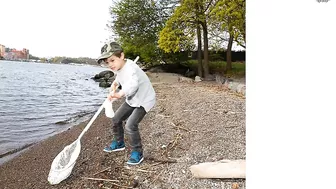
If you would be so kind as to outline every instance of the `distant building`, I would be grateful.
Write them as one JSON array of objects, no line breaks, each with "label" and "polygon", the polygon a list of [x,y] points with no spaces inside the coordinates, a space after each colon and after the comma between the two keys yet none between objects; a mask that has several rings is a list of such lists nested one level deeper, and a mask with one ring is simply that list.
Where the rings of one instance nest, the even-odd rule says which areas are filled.
[{"label": "distant building", "polygon": [[0,56],[3,57],[4,57],[5,53],[5,46],[1,44],[0,45]]},{"label": "distant building", "polygon": [[16,50],[14,47],[13,49],[6,47],[5,46],[0,44],[0,55],[6,59],[9,60],[28,60],[29,58],[29,50],[24,48],[22,49],[24,50]]}]

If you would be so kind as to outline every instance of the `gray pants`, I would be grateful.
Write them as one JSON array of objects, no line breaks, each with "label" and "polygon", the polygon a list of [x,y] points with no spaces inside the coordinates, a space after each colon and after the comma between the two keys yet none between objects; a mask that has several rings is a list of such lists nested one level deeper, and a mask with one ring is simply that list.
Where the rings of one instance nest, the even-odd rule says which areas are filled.
[{"label": "gray pants", "polygon": [[129,141],[130,145],[133,151],[134,150],[140,152],[142,152],[142,148],[141,139],[138,126],[141,121],[146,114],[146,110],[142,107],[133,107],[129,106],[125,101],[118,109],[112,119],[113,126],[112,128],[113,134],[114,139],[119,140],[117,141],[124,140],[124,130],[122,124],[123,121],[127,120],[125,127],[125,132]]}]

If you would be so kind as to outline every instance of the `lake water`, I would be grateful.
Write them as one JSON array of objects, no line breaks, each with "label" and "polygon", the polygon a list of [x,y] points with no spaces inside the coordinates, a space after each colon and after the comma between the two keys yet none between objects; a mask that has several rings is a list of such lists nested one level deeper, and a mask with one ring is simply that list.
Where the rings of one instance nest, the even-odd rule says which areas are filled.
[{"label": "lake water", "polygon": [[5,61],[0,61],[0,165],[12,158],[33,144],[65,130],[74,125],[90,118],[97,110],[106,97],[107,89],[100,88],[97,83],[90,79],[96,74],[106,69],[89,65],[76,65],[54,64]]}]

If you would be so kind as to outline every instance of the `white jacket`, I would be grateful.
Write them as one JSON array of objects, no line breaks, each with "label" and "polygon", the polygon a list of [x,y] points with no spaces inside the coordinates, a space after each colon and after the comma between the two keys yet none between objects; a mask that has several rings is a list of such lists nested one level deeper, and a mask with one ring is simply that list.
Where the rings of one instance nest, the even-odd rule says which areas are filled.
[{"label": "white jacket", "polygon": [[126,103],[132,107],[138,107],[143,106],[147,113],[155,105],[156,101],[156,94],[152,85],[148,77],[144,71],[135,63],[131,60],[127,59],[125,65],[119,70],[114,72],[116,76],[115,82],[122,86],[122,90],[125,94],[126,98]]}]

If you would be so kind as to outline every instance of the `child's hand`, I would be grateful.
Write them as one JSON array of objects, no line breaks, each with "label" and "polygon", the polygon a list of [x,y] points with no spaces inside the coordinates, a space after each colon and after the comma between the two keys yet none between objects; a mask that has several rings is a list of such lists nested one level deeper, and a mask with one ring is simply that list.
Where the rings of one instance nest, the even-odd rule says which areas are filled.
[{"label": "child's hand", "polygon": [[108,96],[108,98],[111,102],[111,100],[115,100],[120,98],[124,95],[123,94],[122,92],[115,92],[113,91],[109,93]]},{"label": "child's hand", "polygon": [[116,98],[114,98],[114,93],[115,93],[112,89],[109,94],[108,93],[107,97],[109,101],[116,100]]},{"label": "child's hand", "polygon": [[118,87],[118,83],[114,81],[111,85],[110,91],[111,90],[112,91],[116,91],[117,87]]}]

